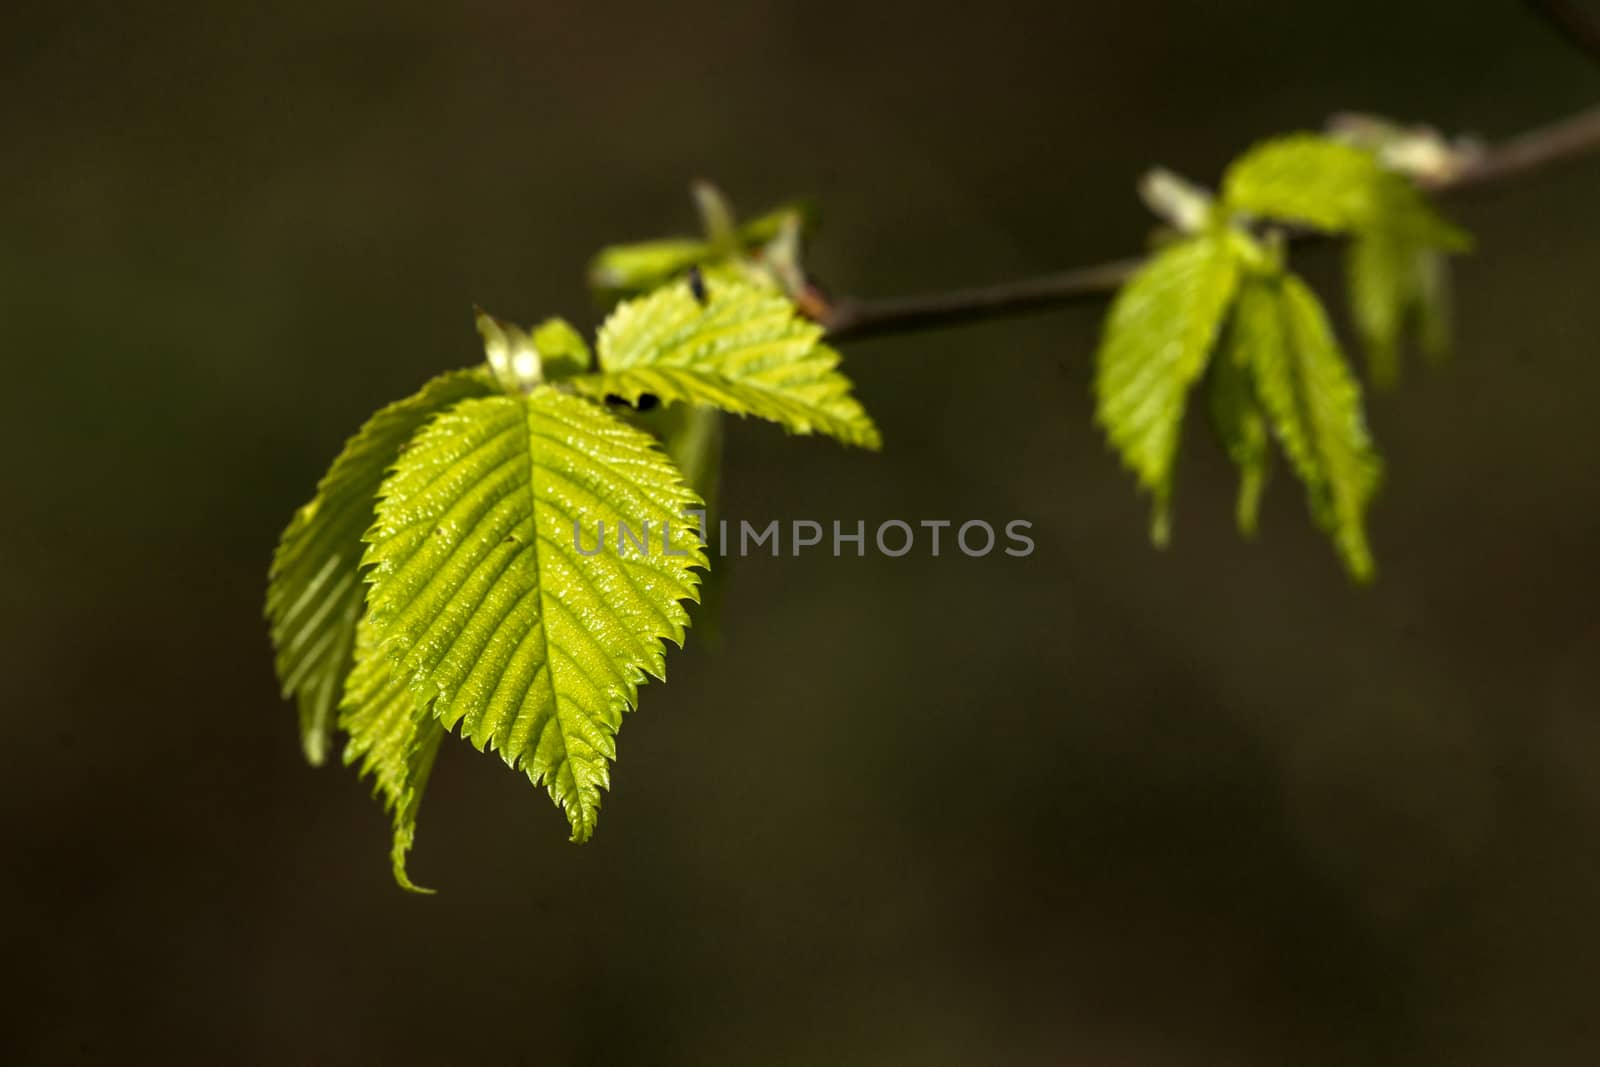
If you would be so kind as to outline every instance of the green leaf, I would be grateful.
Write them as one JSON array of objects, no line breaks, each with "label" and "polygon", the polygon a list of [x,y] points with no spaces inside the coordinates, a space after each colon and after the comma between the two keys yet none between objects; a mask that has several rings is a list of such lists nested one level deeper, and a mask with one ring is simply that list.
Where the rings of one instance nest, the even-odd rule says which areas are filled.
[{"label": "green leaf", "polygon": [[1124,461],[1154,498],[1153,538],[1160,545],[1168,538],[1173,473],[1188,390],[1204,371],[1238,282],[1239,268],[1232,247],[1221,234],[1184,240],[1164,248],[1125,285],[1113,303],[1097,356],[1096,392],[1097,420]]},{"label": "green leaf", "polygon": [[620,396],[632,403],[648,393],[665,402],[704,405],[775,421],[794,434],[824,433],[848,444],[873,449],[880,447],[878,430],[851,393],[850,381],[837,371],[839,354],[821,342],[823,328],[799,315],[791,302],[778,294],[744,284],[706,282],[707,301],[703,306],[686,285],[675,285],[619,306],[601,327],[597,346],[602,375],[572,380],[572,386],[593,397]]},{"label": "green leaf", "polygon": [[665,451],[682,473],[686,482],[704,502],[708,511],[716,509],[720,482],[724,441],[724,413],[716,408],[700,406],[675,405],[662,409],[659,414],[664,424],[660,436]]},{"label": "green leaf", "polygon": [[793,201],[779,206],[759,216],[749,219],[738,226],[739,242],[747,249],[765,245],[781,237],[786,229],[792,229],[798,232],[807,232],[812,229],[816,221],[814,206],[804,201]]},{"label": "green leaf", "polygon": [[1380,389],[1394,386],[1400,375],[1400,355],[1409,329],[1414,328],[1421,348],[1430,358],[1447,354],[1451,340],[1450,320],[1449,267],[1446,255],[1389,229],[1378,229],[1356,236],[1347,252],[1347,276],[1351,312],[1367,355],[1369,376]]},{"label": "green leaf", "polygon": [[[718,517],[723,449],[727,416],[716,408],[683,404],[675,404],[628,416],[631,422],[647,430],[661,440],[663,449],[682,473],[685,481],[703,502],[704,518],[701,529],[709,531],[715,527]],[[721,606],[733,559],[724,557],[701,581],[699,605],[691,612],[702,648],[721,648]]]},{"label": "green leaf", "polygon": [[1290,463],[1307,488],[1313,518],[1329,533],[1351,576],[1363,581],[1372,578],[1374,565],[1365,530],[1365,511],[1380,482],[1381,465],[1365,428],[1360,389],[1345,360],[1317,297],[1297,277],[1288,274],[1280,278],[1251,277],[1241,288],[1237,305],[1238,342],[1253,372],[1259,400]]},{"label": "green leaf", "polygon": [[1422,245],[1463,252],[1471,243],[1464,233],[1439,216],[1410,181],[1383,167],[1372,152],[1314,134],[1296,134],[1259,144],[1231,165],[1223,181],[1223,201],[1229,210],[1334,232],[1367,231],[1383,227]]},{"label": "green leaf", "polygon": [[692,267],[703,267],[709,275],[728,270],[748,279],[752,272],[744,257],[756,255],[763,247],[782,238],[785,228],[804,229],[811,219],[812,212],[805,203],[789,203],[735,226],[732,211],[722,193],[709,183],[697,182],[690,189],[708,236],[704,239],[671,238],[606,246],[591,261],[588,271],[589,286],[597,292],[614,298],[646,293],[681,278]]},{"label": "green leaf", "polygon": [[1228,208],[1284,221],[1299,222],[1331,232],[1374,226],[1382,210],[1375,194],[1384,171],[1370,152],[1313,134],[1296,134],[1258,144],[1230,166],[1223,180],[1223,197]]},{"label": "green leaf", "polygon": [[719,258],[737,254],[739,243],[734,212],[727,198],[717,186],[704,180],[697,180],[691,184],[691,195],[695,202],[711,254]]},{"label": "green leaf", "polygon": [[407,441],[432,417],[463,398],[493,394],[495,387],[492,377],[480,367],[448,373],[428,382],[417,394],[381,409],[348,442],[318,486],[315,498],[298,510],[279,541],[270,570],[266,609],[276,653],[276,669],[284,697],[298,700],[302,743],[307,759],[316,766],[325,761],[343,681],[350,667],[363,590],[356,571],[363,551],[361,536],[371,521],[379,484]]},{"label": "green leaf", "polygon": [[1403,332],[1408,310],[1417,300],[1418,281],[1415,271],[1417,253],[1414,245],[1388,231],[1378,230],[1361,235],[1351,242],[1347,255],[1348,288],[1352,317],[1367,354],[1369,378],[1380,388],[1391,388],[1398,380]]},{"label": "green leaf", "polygon": [[1210,408],[1213,425],[1229,457],[1240,470],[1240,485],[1236,508],[1236,522],[1241,533],[1248,537],[1254,535],[1258,525],[1259,505],[1270,471],[1270,438],[1265,417],[1256,398],[1255,387],[1249,363],[1249,349],[1241,336],[1241,323],[1236,315],[1226,333],[1222,353],[1213,362],[1211,371]]},{"label": "green leaf", "polygon": [[715,256],[709,242],[693,239],[664,239],[609,246],[601,250],[590,263],[587,277],[591,288],[604,292],[630,293],[646,291],[678,278],[691,267],[706,262]]},{"label": "green leaf", "polygon": [[[640,682],[665,675],[663,638],[681,645],[688,616],[682,602],[693,599],[706,560],[687,512],[701,503],[649,436],[582,399],[547,386],[521,395],[465,400],[435,420],[415,438],[381,488],[376,521],[367,534],[368,608],[380,639],[416,701],[481,749],[490,746],[548,790],[581,842],[593,832],[623,712],[634,707]],[[620,524],[649,537],[648,551],[621,539]],[[605,523],[606,544],[594,552],[600,522]]]},{"label": "green leaf", "polygon": [[592,354],[586,341],[578,331],[562,318],[550,318],[541,323],[532,333],[531,339],[543,362],[547,380],[558,380],[588,371],[592,365]]},{"label": "green leaf", "polygon": [[355,664],[346,682],[340,713],[340,726],[350,735],[343,758],[346,765],[359,761],[361,776],[371,775],[394,824],[391,857],[394,878],[401,887],[414,892],[432,892],[415,885],[407,875],[406,859],[414,840],[418,809],[445,730],[427,709],[419,709],[403,679],[394,676],[389,659],[379,645],[369,616],[363,618],[357,629]]},{"label": "green leaf", "polygon": [[1424,355],[1437,362],[1448,356],[1453,346],[1453,301],[1450,264],[1447,256],[1430,248],[1417,251],[1416,263],[1417,283],[1417,300],[1414,313],[1416,318],[1419,342]]}]

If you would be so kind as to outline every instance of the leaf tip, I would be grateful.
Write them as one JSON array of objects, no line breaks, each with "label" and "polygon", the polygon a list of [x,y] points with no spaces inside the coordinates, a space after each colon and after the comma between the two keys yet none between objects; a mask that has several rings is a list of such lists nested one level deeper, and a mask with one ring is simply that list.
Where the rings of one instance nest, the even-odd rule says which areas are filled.
[{"label": "leaf tip", "polygon": [[1369,553],[1346,558],[1346,569],[1352,581],[1359,586],[1369,587],[1376,583],[1377,571],[1375,561]]},{"label": "leaf tip", "polygon": [[572,831],[569,837],[569,843],[581,845],[589,842],[593,835],[597,821],[597,811],[584,805],[580,800],[568,807],[567,814]]},{"label": "leaf tip", "polygon": [[1152,510],[1150,533],[1151,543],[1158,549],[1165,550],[1170,546],[1172,535],[1172,511],[1170,497],[1160,496],[1155,500]]},{"label": "leaf tip", "polygon": [[422,896],[430,896],[438,894],[435,889],[416,884],[408,876],[404,853],[394,856],[392,863],[394,880],[399,887],[406,892]]},{"label": "leaf tip", "polygon": [[321,729],[309,729],[304,731],[301,738],[303,755],[309,765],[316,767],[321,767],[326,763],[330,744],[328,731]]},{"label": "leaf tip", "polygon": [[1259,490],[1253,494],[1243,489],[1236,506],[1236,526],[1241,537],[1248,541],[1256,540],[1259,528]]}]

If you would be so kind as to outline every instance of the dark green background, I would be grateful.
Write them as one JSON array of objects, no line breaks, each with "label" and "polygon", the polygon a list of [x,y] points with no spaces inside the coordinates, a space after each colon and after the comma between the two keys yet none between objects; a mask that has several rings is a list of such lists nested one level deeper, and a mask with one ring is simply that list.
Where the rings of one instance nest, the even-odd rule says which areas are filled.
[{"label": "dark green background", "polygon": [[[3,663],[9,738],[0,748],[0,953],[11,981],[0,1020],[6,1062],[1445,1064],[1584,1064],[1600,1059],[1600,624],[1597,620],[1600,161],[1450,205],[1481,243],[1461,268],[1458,360],[1370,403],[1390,477],[1372,520],[1382,579],[1371,591],[1348,586],[1287,477],[1273,485],[1257,545],[1232,533],[1232,474],[1197,422],[1183,460],[1174,548],[1148,547],[1145,507],[1089,422],[1097,308],[847,346],[847,364],[888,443],[879,458],[747,422],[733,425],[724,499],[733,517],[1032,519],[1040,547],[1031,559],[758,559],[734,568],[720,652],[694,637],[628,723],[597,839],[576,848],[549,801],[495,761],[449,745],[424,809],[412,872],[441,895],[411,898],[390,883],[385,818],[350,772],[306,768],[274,683],[260,604],[273,539],[359,420],[439,370],[479,359],[470,304],[524,321],[559,312],[590,323],[581,265],[600,243],[692,228],[685,183],[709,175],[747,209],[811,193],[826,213],[811,260],[836,291],[879,296],[1008,278],[1132,253],[1149,225],[1131,184],[1158,161],[1208,182],[1249,141],[1355,107],[1501,136],[1600,97],[1600,74],[1512,3],[777,3],[522,7],[489,1],[458,5],[13,4],[0,34],[0,349],[6,362]],[[1303,264],[1326,287],[1338,261],[1317,250]]]}]

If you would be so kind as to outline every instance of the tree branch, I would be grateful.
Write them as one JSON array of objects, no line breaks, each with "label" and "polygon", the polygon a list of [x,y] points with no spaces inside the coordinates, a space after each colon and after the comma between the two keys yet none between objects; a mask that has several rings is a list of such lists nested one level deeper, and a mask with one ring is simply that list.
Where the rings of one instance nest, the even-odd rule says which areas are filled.
[{"label": "tree branch", "polygon": [[1525,0],[1529,7],[1572,45],[1591,59],[1600,62],[1600,22],[1591,14],[1582,10],[1573,0]]},{"label": "tree branch", "polygon": [[1464,192],[1481,187],[1494,185],[1573,160],[1600,150],[1600,105],[1564,119],[1555,121],[1504,141],[1466,163],[1461,169],[1448,177],[1420,181],[1423,187],[1438,194]]},{"label": "tree branch", "polygon": [[[831,341],[905,332],[1051,309],[1100,300],[1117,290],[1145,261],[1136,257],[1009,283],[925,295],[875,300],[840,298],[830,302],[818,317]],[[1490,187],[1600,151],[1600,105],[1575,115],[1531,130],[1474,155],[1450,173],[1421,180],[1419,184],[1439,196]]]}]

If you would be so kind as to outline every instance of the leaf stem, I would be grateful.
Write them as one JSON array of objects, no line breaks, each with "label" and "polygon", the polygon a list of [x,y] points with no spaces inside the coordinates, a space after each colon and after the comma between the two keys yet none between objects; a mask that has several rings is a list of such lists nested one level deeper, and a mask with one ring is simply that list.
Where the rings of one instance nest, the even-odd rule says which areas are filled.
[{"label": "leaf stem", "polygon": [[[931,294],[885,299],[836,298],[817,316],[832,341],[916,331],[1097,301],[1116,291],[1145,262],[1141,256],[1011,282]],[[1600,151],[1600,110],[1600,105],[1535,128],[1485,149],[1450,174],[1420,182],[1431,192],[1442,195],[1490,187]]]}]

